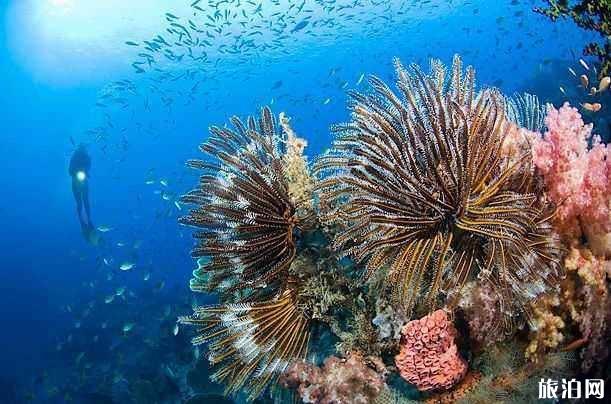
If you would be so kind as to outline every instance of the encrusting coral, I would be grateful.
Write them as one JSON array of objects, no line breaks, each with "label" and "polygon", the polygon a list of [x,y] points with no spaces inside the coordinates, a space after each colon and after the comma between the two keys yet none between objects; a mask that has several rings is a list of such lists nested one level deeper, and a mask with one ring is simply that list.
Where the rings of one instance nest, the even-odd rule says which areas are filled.
[{"label": "encrusting coral", "polygon": [[438,310],[420,319],[408,322],[403,328],[400,352],[395,358],[395,363],[401,376],[410,383],[415,385],[420,391],[447,390],[459,382],[467,372],[467,364],[460,356],[455,340],[457,332],[444,310]]}]

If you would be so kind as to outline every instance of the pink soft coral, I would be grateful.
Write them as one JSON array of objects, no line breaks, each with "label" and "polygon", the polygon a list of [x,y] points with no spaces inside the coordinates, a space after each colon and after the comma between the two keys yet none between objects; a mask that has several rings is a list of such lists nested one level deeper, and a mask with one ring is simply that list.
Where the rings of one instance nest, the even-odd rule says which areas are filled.
[{"label": "pink soft coral", "polygon": [[[543,136],[534,138],[533,145],[533,161],[543,175],[550,199],[559,206],[557,216],[557,224],[560,231],[571,238],[581,236],[584,227],[588,227],[588,233],[603,234],[611,232],[611,218],[610,177],[611,165],[608,159],[608,149],[598,136],[591,136],[592,125],[585,125],[578,110],[566,103],[559,109],[549,107],[545,122],[548,129]],[[588,146],[588,141],[591,137],[591,146]]]},{"label": "pink soft coral", "polygon": [[449,389],[461,380],[467,372],[466,362],[461,358],[454,340],[457,333],[452,323],[442,309],[437,311],[418,320],[411,321],[403,327],[400,352],[395,358],[395,363],[402,377],[410,383],[414,384],[420,391],[443,390]]}]

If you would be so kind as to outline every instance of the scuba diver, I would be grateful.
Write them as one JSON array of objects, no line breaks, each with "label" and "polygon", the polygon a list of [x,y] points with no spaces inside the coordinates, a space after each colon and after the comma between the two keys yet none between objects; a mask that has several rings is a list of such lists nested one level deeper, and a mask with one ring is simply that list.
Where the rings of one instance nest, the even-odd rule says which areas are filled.
[{"label": "scuba diver", "polygon": [[[83,235],[87,241],[92,244],[97,245],[99,238],[91,220],[90,206],[89,201],[89,173],[91,166],[91,159],[84,144],[80,144],[74,152],[71,158],[69,168],[69,173],[72,179],[72,191],[76,202],[77,212]],[[86,218],[83,217],[83,207],[85,212]]]}]

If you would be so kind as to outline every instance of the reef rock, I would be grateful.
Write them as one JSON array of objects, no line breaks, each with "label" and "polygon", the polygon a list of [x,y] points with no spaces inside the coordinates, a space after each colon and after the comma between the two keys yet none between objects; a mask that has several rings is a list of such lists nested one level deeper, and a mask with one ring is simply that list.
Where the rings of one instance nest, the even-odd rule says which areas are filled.
[{"label": "reef rock", "polygon": [[455,342],[456,330],[443,310],[438,310],[433,313],[418,320],[411,321],[403,327],[400,352],[395,358],[395,363],[402,378],[414,385],[421,391],[446,390],[452,387],[462,379],[467,371],[467,364],[460,356]]}]

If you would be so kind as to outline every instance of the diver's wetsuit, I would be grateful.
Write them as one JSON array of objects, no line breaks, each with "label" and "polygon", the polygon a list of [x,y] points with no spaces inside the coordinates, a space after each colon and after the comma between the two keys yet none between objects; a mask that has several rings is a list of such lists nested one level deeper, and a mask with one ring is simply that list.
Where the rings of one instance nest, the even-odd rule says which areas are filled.
[{"label": "diver's wetsuit", "polygon": [[[93,227],[91,220],[88,191],[88,187],[89,171],[91,167],[91,160],[84,146],[80,145],[74,152],[70,160],[69,173],[72,178],[72,190],[77,206],[77,210],[79,221],[83,230],[90,229]],[[84,207],[87,219],[87,221],[84,220],[82,214],[83,207]]]}]

